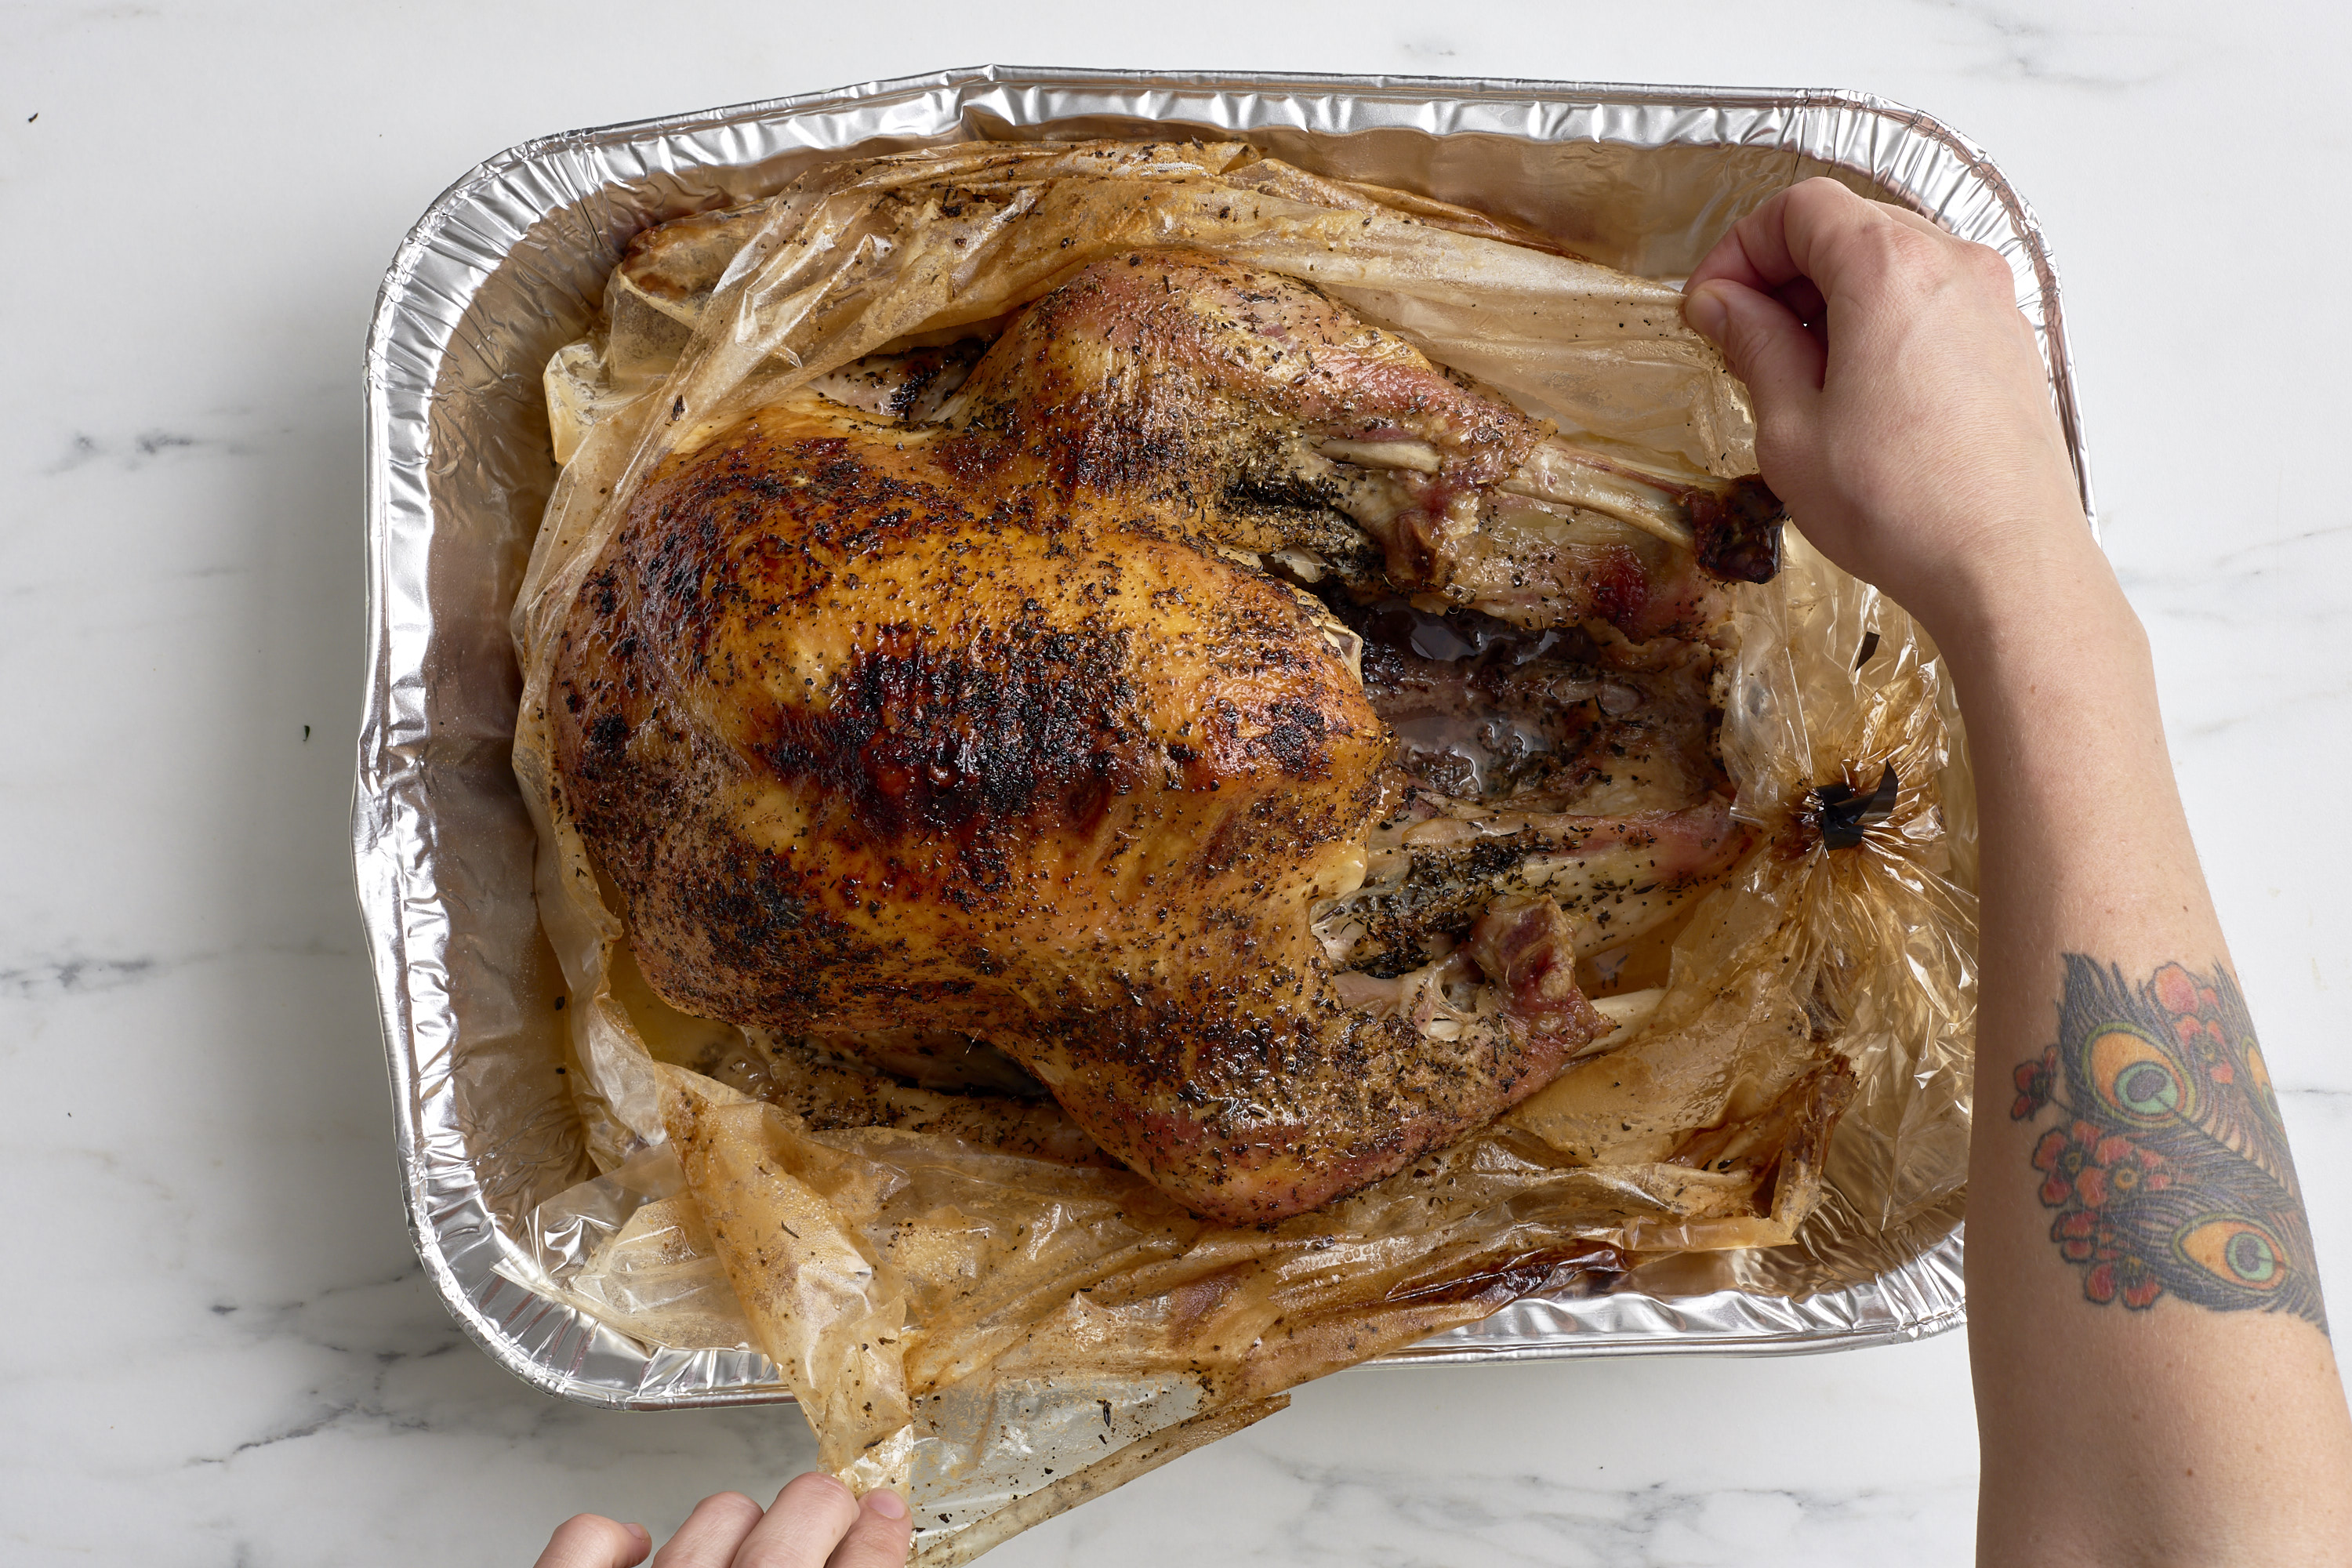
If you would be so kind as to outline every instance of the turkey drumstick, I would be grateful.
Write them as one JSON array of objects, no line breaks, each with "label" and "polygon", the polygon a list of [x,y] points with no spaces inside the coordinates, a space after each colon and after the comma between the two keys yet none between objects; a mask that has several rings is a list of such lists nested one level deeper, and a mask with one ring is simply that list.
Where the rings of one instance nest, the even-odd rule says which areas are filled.
[{"label": "turkey drumstick", "polygon": [[[1343,513],[1383,547],[1389,583],[1444,588],[1460,542],[1478,532],[1481,507],[1508,495],[1607,517],[1681,549],[1716,580],[1766,581],[1777,571],[1782,508],[1759,479],[1678,479],[1561,441],[1506,402],[1455,380],[1396,334],[1366,324],[1300,281],[1189,251],[1144,251],[1093,267],[1026,310],[982,361],[942,415],[950,424],[1040,443],[1052,474],[1066,486],[1149,486],[1166,503],[1218,506],[1234,543],[1314,548],[1332,536],[1302,513]],[[1596,613],[1590,595],[1575,613]],[[1617,619],[1605,597],[1597,613]],[[1343,558],[1361,545],[1344,539]]]}]

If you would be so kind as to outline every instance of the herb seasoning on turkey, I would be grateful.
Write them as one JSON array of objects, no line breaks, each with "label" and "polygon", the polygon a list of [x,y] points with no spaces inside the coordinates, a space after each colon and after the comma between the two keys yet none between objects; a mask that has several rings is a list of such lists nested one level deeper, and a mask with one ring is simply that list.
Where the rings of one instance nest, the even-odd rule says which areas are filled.
[{"label": "herb seasoning on turkey", "polygon": [[776,401],[707,420],[644,477],[560,624],[549,689],[555,786],[616,901],[644,978],[671,1006],[902,1081],[909,1031],[976,1049],[1003,1089],[1031,1075],[1095,1143],[1200,1215],[1232,1225],[1282,1220],[1402,1169],[1540,1089],[1616,1027],[1608,998],[1750,846],[1714,742],[1725,578],[1766,579],[1778,561],[1779,509],[1755,479],[1692,481],[1572,443],[1297,279],[1197,250],[1160,247],[1102,257],[1013,313],[994,338],[863,361]]}]

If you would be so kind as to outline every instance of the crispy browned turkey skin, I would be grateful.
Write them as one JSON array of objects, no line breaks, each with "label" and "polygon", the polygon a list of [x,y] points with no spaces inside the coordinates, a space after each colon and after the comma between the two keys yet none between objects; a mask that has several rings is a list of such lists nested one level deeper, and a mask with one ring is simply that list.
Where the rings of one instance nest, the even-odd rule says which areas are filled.
[{"label": "crispy browned turkey skin", "polygon": [[[565,622],[551,690],[560,799],[618,895],[646,979],[687,1012],[800,1036],[916,1028],[976,1036],[1023,1063],[1105,1149],[1204,1215],[1240,1224],[1291,1215],[1393,1171],[1530,1094],[1608,1026],[1575,983],[1580,940],[1588,951],[1719,875],[1742,848],[1694,729],[1705,709],[1672,653],[1719,612],[1717,589],[1673,544],[1540,501],[1539,428],[1297,282],[1189,253],[1145,252],[1089,269],[1023,313],[929,425],[869,419],[814,398],[760,412],[665,462],[642,488]],[[1460,717],[1483,739],[1429,757],[1487,756],[1489,783],[1434,774],[1367,695],[1366,661],[1391,712]],[[1447,661],[1380,637],[1399,614],[1517,648]],[[1611,758],[1660,758],[1650,794],[1594,784]],[[1477,715],[1541,712],[1497,763]],[[1646,700],[1685,713],[1647,741],[1631,714]],[[1509,509],[1541,546],[1499,552]],[[1583,625],[1563,649],[1521,628]],[[1436,609],[1382,610],[1401,592]]]}]

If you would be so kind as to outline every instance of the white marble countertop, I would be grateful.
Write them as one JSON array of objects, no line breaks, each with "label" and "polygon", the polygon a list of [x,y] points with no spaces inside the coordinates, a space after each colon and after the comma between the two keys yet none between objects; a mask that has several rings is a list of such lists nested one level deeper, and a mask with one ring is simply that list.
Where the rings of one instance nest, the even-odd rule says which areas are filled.
[{"label": "white marble countertop", "polygon": [[[2352,763],[2352,695],[2327,629],[2352,576],[2352,501],[2289,477],[2343,451],[2352,328],[2343,93],[2352,14],[2335,5],[2155,3],[2063,21],[2053,6],[1844,1],[1633,6],[1192,4],[1179,15],[1097,5],[454,4],[332,7],[219,0],[205,5],[18,6],[0,16],[0,182],[15,225],[0,276],[0,1189],[12,1196],[0,1428],[0,1557],[12,1563],[526,1563],[556,1520],[585,1507],[667,1529],[706,1491],[771,1492],[813,1452],[793,1409],[618,1415],[563,1405],[519,1384],[463,1339],[422,1277],[399,1214],[385,1083],[344,837],[362,653],[359,370],[366,315],[394,246],[438,190],[478,159],[539,133],[987,60],[1854,87],[1923,107],[1987,146],[2037,209],[2062,266],[2108,546],[2153,636],[2187,803],[2300,1149],[2321,1256],[2340,1309],[2352,1287],[2352,1068],[2337,1008],[2352,996],[2352,841],[2305,824]],[[1020,1539],[991,1563],[1959,1563],[1969,1557],[1976,1472],[1966,1348],[1958,1335],[1912,1346],[1792,1360],[1636,1359],[1469,1369],[1362,1369],[1301,1390],[1292,1410]]]}]

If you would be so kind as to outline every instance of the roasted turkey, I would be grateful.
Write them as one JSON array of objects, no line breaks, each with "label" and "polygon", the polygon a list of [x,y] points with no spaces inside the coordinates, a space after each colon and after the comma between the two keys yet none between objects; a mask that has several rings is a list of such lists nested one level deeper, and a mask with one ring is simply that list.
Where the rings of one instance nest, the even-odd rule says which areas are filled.
[{"label": "roasted turkey", "polygon": [[1614,1027],[1585,994],[1642,933],[1659,929],[1746,848],[1713,748],[1715,646],[1728,578],[1769,575],[1779,508],[1756,481],[1693,481],[1578,448],[1298,281],[1192,252],[1153,250],[1093,265],[1022,311],[990,346],[914,352],[709,429],[652,472],[568,611],[550,686],[558,796],[614,894],[645,979],[675,1007],[894,1067],[888,1041],[970,1037],[1018,1062],[1103,1149],[1204,1216],[1236,1224],[1280,1220],[1393,1172],[1523,1100]]}]

